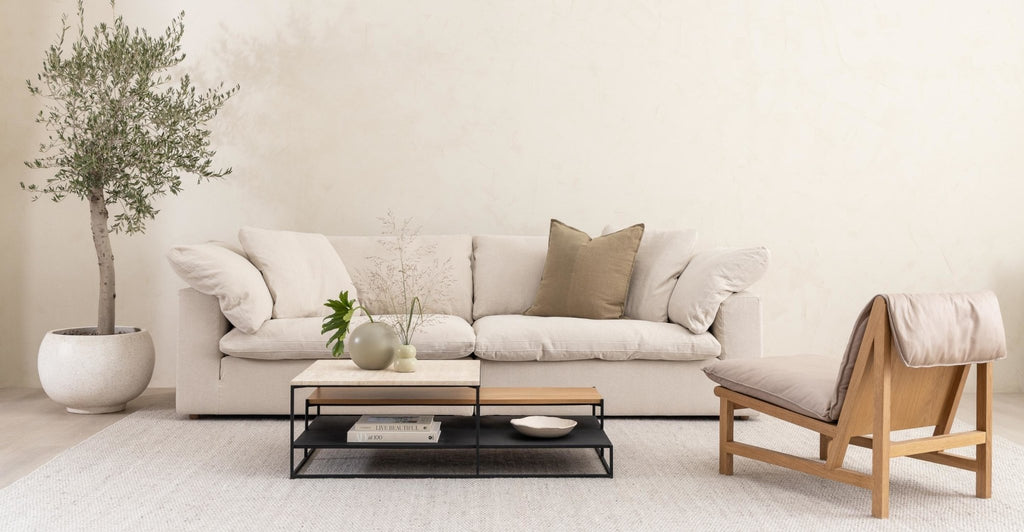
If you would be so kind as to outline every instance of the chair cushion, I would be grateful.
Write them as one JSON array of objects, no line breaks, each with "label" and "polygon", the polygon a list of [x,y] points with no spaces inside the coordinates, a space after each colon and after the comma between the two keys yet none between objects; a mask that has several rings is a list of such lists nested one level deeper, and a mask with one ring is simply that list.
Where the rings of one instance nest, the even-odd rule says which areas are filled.
[{"label": "chair cushion", "polygon": [[[664,322],[668,321],[668,304],[678,278],[691,259],[697,236],[696,230],[652,230],[646,227],[637,254],[626,300],[624,317],[649,321]],[[609,234],[615,231],[614,226],[606,226],[602,234]]]},{"label": "chair cushion", "polygon": [[239,233],[239,239],[249,258],[262,274],[274,300],[272,317],[277,318],[295,318],[325,316],[331,312],[324,304],[329,298],[337,298],[340,291],[348,291],[353,300],[359,298],[346,266],[326,238],[322,234],[266,230],[243,226]]},{"label": "chair cushion", "polygon": [[[326,344],[329,335],[321,333],[322,318],[273,319],[268,321],[254,334],[247,334],[237,329],[228,332],[220,341],[220,351],[229,355],[244,358],[269,360],[333,358]],[[416,331],[413,343],[417,349],[417,359],[453,359],[465,357],[473,352],[475,341],[474,331],[466,321],[456,316],[444,315],[429,315],[426,322]],[[364,316],[354,316],[351,325],[353,329],[369,320]],[[347,359],[349,355],[347,342],[343,357]]]},{"label": "chair cushion", "polygon": [[713,381],[728,389],[750,396],[786,409],[830,423],[838,419],[839,409],[833,409],[839,362],[836,358],[810,355],[771,357],[752,359],[715,361],[704,368],[705,374]]},{"label": "chair cushion", "polygon": [[638,224],[608,235],[592,238],[584,232],[553,219],[550,223],[549,243],[541,282],[534,302],[526,314],[534,316],[552,316],[600,319],[617,319],[622,317],[636,255],[643,235],[644,225]]},{"label": "chair cushion", "polygon": [[709,333],[694,335],[678,324],[650,322],[635,320],[596,320],[579,318],[526,316],[518,315],[485,316],[473,324],[477,337],[475,354],[480,358],[499,361],[574,360],[590,359],[621,360],[643,359],[652,360],[701,360],[717,357],[721,351],[720,343]]},{"label": "chair cushion", "polygon": [[885,294],[885,298],[895,346],[904,363],[909,367],[915,368],[992,362],[1006,357],[1006,345],[1004,325],[996,295],[991,290],[971,293],[903,294]]}]

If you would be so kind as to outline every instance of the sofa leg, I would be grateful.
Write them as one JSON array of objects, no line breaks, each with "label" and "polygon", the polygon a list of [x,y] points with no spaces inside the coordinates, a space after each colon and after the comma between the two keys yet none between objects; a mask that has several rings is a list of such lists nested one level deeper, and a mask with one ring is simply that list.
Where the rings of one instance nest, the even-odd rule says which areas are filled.
[{"label": "sofa leg", "polygon": [[191,414],[187,417],[192,420],[195,420],[200,418],[200,415],[198,414]]},{"label": "sofa leg", "polygon": [[828,460],[828,447],[831,441],[831,437],[829,437],[823,434],[820,434],[819,449],[819,459],[824,460]]},{"label": "sofa leg", "polygon": [[732,402],[724,398],[721,398],[720,423],[720,467],[719,472],[723,475],[733,475],[733,454],[726,452],[726,444],[733,441],[734,413],[734,406]]}]

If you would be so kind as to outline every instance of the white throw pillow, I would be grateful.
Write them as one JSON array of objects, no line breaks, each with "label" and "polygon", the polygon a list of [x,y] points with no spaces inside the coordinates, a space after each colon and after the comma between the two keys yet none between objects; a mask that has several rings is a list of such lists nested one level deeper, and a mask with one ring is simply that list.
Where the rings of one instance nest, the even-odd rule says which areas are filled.
[{"label": "white throw pillow", "polygon": [[249,334],[255,333],[272,315],[273,300],[261,273],[246,257],[231,245],[217,242],[176,246],[171,249],[167,257],[174,271],[194,289],[204,294],[217,297],[222,313],[238,329]]},{"label": "white throw pillow", "polygon": [[346,267],[326,237],[321,234],[266,230],[244,226],[239,232],[239,240],[252,262],[260,270],[273,298],[273,318],[292,318],[325,316],[331,312],[324,304],[329,298],[337,298],[340,291],[348,291],[350,298],[357,299],[358,295]]},{"label": "white throw pillow", "polygon": [[695,255],[680,276],[672,293],[669,303],[668,314],[671,321],[684,326],[697,335],[709,329],[717,314],[720,305],[730,294],[745,290],[765,274],[770,258],[770,251],[764,247],[743,249],[720,249],[705,251]]},{"label": "white throw pillow", "polygon": [[[647,229],[644,233],[636,256],[625,307],[624,317],[648,321],[668,322],[668,305],[677,279],[686,267],[692,256],[697,234],[694,229],[680,230],[653,230]],[[602,234],[609,234],[617,230],[612,226],[606,226]]]}]

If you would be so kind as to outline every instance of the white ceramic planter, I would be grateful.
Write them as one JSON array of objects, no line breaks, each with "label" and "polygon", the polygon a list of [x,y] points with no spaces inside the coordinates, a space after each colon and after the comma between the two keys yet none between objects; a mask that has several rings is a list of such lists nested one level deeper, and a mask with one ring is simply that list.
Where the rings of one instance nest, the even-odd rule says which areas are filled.
[{"label": "white ceramic planter", "polygon": [[155,359],[154,345],[148,331],[129,327],[116,327],[117,334],[109,335],[87,334],[95,328],[82,328],[55,330],[47,333],[41,343],[38,356],[38,372],[43,389],[50,398],[66,407],[68,412],[90,414],[117,412],[125,409],[127,402],[139,396],[145,389],[151,380]]}]

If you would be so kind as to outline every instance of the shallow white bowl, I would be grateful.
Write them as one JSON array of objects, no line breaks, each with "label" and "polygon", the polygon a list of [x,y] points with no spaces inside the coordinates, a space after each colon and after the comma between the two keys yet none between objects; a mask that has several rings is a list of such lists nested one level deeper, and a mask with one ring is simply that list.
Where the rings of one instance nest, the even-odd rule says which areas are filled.
[{"label": "shallow white bowl", "polygon": [[511,423],[516,430],[521,433],[528,436],[542,438],[553,438],[565,436],[574,429],[577,424],[574,420],[545,416],[530,416],[525,418],[512,419]]}]

